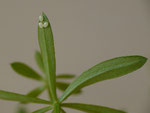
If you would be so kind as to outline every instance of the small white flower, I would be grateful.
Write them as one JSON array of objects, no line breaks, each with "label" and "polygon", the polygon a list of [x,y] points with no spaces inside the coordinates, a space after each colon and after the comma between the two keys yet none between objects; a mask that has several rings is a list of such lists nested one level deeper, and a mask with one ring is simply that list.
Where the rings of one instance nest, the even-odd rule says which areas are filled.
[{"label": "small white flower", "polygon": [[39,21],[42,22],[43,20],[43,16],[39,16]]},{"label": "small white flower", "polygon": [[48,22],[44,22],[43,27],[47,28],[46,27],[48,26]]},{"label": "small white flower", "polygon": [[43,28],[43,23],[40,22],[39,25],[40,28]]}]

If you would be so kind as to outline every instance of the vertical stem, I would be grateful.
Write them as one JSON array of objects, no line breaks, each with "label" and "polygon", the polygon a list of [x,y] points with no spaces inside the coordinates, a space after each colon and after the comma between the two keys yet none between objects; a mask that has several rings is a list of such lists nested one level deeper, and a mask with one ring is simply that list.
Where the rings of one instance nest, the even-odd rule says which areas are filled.
[{"label": "vertical stem", "polygon": [[60,113],[60,105],[61,104],[57,103],[55,105],[55,113]]}]

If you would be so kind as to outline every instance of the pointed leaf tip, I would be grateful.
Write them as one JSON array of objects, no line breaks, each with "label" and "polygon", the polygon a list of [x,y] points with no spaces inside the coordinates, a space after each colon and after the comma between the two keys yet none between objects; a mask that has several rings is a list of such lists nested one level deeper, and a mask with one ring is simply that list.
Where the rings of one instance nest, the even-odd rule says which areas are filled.
[{"label": "pointed leaf tip", "polygon": [[108,60],[98,64],[89,69],[81,74],[76,80],[72,82],[62,95],[59,100],[61,102],[65,100],[72,92],[80,89],[83,87],[93,84],[97,82],[106,80],[115,78],[120,77],[127,74],[132,72],[140,68],[144,65],[147,60],[148,59],[142,56],[122,56],[124,57],[119,57]]},{"label": "pointed leaf tip", "polygon": [[37,80],[42,80],[43,78],[39,75],[41,74],[39,74],[34,70],[32,68],[25,64],[20,62],[14,62],[10,64],[13,70],[20,75],[21,75],[25,77],[31,78]]},{"label": "pointed leaf tip", "polygon": [[51,106],[47,106],[49,107],[45,107],[37,110],[31,113],[44,113],[54,108]]}]

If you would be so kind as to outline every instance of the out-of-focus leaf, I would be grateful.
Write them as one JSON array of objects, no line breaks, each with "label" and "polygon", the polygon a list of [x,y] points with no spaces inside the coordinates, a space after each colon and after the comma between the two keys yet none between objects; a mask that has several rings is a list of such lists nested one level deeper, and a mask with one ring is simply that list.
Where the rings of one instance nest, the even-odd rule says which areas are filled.
[{"label": "out-of-focus leaf", "polygon": [[[59,82],[57,80],[56,85],[56,86],[59,90],[64,91],[65,91],[70,84],[71,83]],[[80,89],[78,91],[77,89],[74,93],[73,91],[73,94],[78,94],[82,92]]]},{"label": "out-of-focus leaf", "polygon": [[41,70],[44,74],[45,73],[44,66],[41,54],[39,51],[36,51],[35,54],[35,59],[38,66]]},{"label": "out-of-focus leaf", "polygon": [[13,62],[15,63],[11,63],[11,66],[14,71],[20,75],[30,78],[37,80],[42,80],[42,77],[35,71],[30,67],[23,63],[19,62]]},{"label": "out-of-focus leaf", "polygon": [[110,79],[119,77],[125,75],[138,69],[144,65],[147,60],[148,59],[142,56],[123,56],[125,57],[120,57],[114,58],[110,60],[108,60],[98,64],[95,66],[84,72],[73,82],[68,87],[60,98],[59,101],[61,102],[65,100],[72,92],[77,90],[81,88],[95,83],[101,81]]},{"label": "out-of-focus leaf", "polygon": [[31,113],[44,113],[54,108],[51,106],[47,106],[49,107],[45,107],[40,109],[33,112]]},{"label": "out-of-focus leaf", "polygon": [[59,79],[70,79],[75,78],[75,75],[71,74],[60,74],[56,76],[58,80]]},{"label": "out-of-focus leaf", "polygon": [[37,97],[47,88],[45,86],[41,86],[39,87],[34,89],[27,94],[27,96],[32,97]]},{"label": "out-of-focus leaf", "polygon": [[[46,88],[46,86],[41,86],[39,87],[34,89],[30,91],[27,95],[27,96],[32,97],[38,97]],[[22,102],[24,104],[28,104],[26,102]]]},{"label": "out-of-focus leaf", "polygon": [[61,105],[64,107],[66,107],[70,108],[75,109],[89,113],[126,113],[126,112],[119,110],[115,109],[102,106],[94,105],[85,104],[75,103],[65,103]]}]

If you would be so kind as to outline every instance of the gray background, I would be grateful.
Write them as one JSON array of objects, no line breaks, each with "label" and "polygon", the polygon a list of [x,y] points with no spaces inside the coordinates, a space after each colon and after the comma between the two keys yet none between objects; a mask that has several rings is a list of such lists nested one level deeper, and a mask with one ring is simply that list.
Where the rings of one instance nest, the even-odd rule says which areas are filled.
[{"label": "gray background", "polygon": [[[14,61],[21,61],[27,63],[37,70],[33,55],[36,49],[38,49],[37,32],[37,25],[38,17],[43,10],[47,15],[51,22],[54,34],[55,40],[57,64],[57,73],[72,73],[78,75],[83,71],[100,62],[117,56],[134,55],[142,55],[148,57],[150,56],[150,8],[150,0],[0,0],[0,89],[12,91],[24,94],[35,87],[40,85],[40,83],[19,76],[11,69],[9,64]],[[125,110],[131,113],[150,113],[150,67],[148,62],[142,69],[123,77],[95,84],[95,85],[84,88],[84,93],[80,96],[72,96],[66,101],[73,102],[78,102],[101,105]],[[0,100],[0,113],[15,113],[17,102],[4,101]],[[28,108],[32,111],[42,106],[43,105],[30,104]],[[82,113],[79,111],[65,109],[70,113]],[[46,92],[40,97],[47,98],[47,93]]]}]

